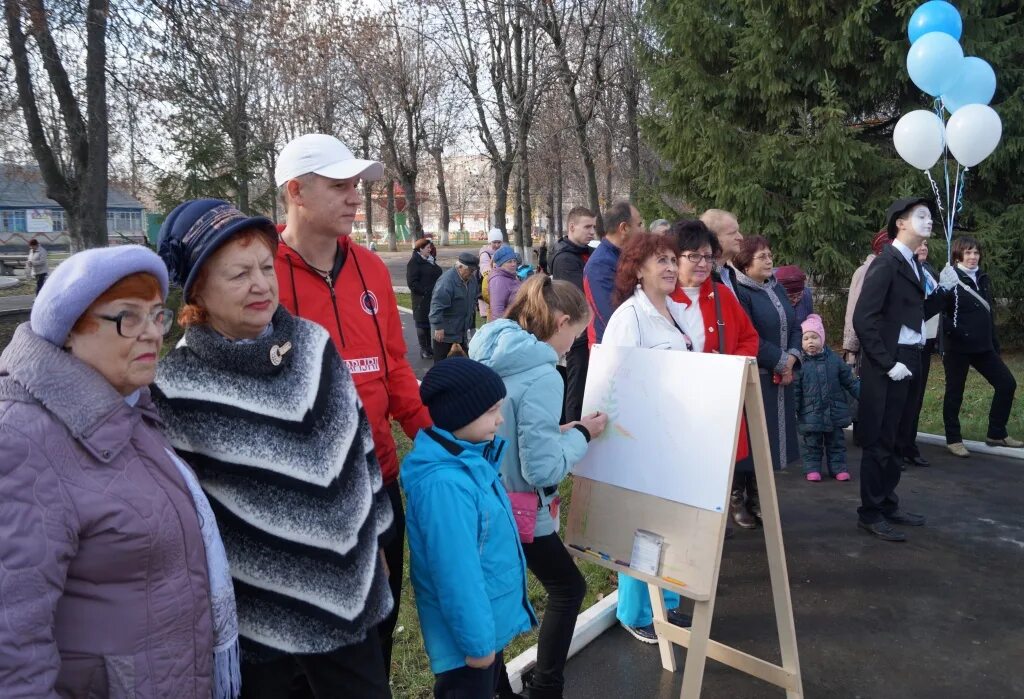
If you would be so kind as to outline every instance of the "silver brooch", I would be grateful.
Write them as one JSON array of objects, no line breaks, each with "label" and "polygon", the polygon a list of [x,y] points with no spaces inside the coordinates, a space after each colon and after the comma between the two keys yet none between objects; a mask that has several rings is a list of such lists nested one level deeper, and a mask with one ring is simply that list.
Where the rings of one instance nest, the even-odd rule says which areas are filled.
[{"label": "silver brooch", "polygon": [[289,340],[282,345],[275,345],[270,348],[270,361],[275,366],[279,366],[283,360],[283,356],[293,347]]}]

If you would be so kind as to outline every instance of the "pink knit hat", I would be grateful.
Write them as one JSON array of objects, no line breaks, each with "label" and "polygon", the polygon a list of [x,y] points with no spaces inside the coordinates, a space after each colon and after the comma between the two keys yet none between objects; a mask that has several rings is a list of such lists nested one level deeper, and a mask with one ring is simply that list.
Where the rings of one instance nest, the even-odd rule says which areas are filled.
[{"label": "pink knit hat", "polygon": [[825,343],[825,331],[822,319],[818,314],[810,314],[801,325],[802,332],[813,332],[819,335],[823,346]]}]

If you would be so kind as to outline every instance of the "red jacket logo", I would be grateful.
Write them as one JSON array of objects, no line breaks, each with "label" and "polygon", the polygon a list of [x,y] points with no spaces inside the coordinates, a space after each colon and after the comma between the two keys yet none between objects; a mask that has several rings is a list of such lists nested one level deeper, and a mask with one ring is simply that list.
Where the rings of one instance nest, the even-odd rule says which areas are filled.
[{"label": "red jacket logo", "polygon": [[380,371],[380,366],[379,357],[365,357],[367,358],[349,359],[344,360],[351,374],[371,373]]},{"label": "red jacket logo", "polygon": [[364,312],[370,315],[377,315],[379,308],[379,304],[376,296],[371,290],[364,290],[360,298],[360,305]]}]

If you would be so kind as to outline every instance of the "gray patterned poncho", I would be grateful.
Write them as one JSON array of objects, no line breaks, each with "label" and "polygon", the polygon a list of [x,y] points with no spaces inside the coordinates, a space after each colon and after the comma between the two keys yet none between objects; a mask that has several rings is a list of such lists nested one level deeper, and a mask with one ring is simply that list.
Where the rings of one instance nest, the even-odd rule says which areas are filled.
[{"label": "gray patterned poncho", "polygon": [[166,437],[197,473],[220,527],[236,592],[242,652],[253,659],[278,653],[323,653],[358,642],[391,611],[393,603],[378,553],[382,538],[390,534],[393,516],[374,454],[370,427],[351,377],[331,343],[329,334],[315,323],[295,318],[279,307],[268,333],[254,341],[230,342],[205,325],[189,328],[179,345],[161,361],[152,394],[166,425]]}]

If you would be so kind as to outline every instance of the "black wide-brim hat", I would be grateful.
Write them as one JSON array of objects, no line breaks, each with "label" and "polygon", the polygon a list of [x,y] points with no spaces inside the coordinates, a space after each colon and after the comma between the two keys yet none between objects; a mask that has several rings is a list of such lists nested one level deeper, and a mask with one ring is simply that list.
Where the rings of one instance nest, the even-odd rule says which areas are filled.
[{"label": "black wide-brim hat", "polygon": [[190,291],[203,265],[214,252],[237,233],[252,228],[264,230],[273,241],[278,239],[277,228],[271,220],[261,216],[249,217],[227,202],[214,199],[199,199],[181,203],[167,217],[160,228],[158,253],[167,267],[171,281],[183,288],[183,299],[187,304],[190,299]]},{"label": "black wide-brim hat", "polygon": [[934,200],[928,197],[911,197],[897,200],[889,207],[886,213],[886,223],[888,235],[890,239],[895,239],[897,232],[896,221],[904,213],[918,205],[924,205],[928,207],[931,213],[933,220],[939,220],[939,214]]}]

